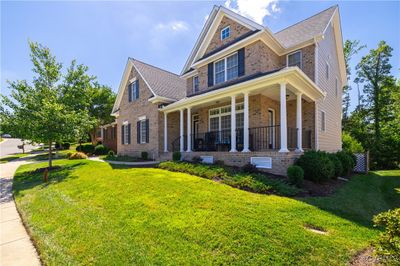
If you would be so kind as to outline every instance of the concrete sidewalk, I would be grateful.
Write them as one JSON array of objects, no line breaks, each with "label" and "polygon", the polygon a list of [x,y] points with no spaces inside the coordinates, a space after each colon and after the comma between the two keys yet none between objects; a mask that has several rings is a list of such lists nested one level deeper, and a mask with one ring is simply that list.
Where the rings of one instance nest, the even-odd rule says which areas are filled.
[{"label": "concrete sidewalk", "polygon": [[22,265],[26,266],[29,265],[41,265],[38,255],[23,225],[19,215],[16,209],[16,206],[12,196],[12,179],[17,169],[20,165],[28,163],[29,157],[25,157],[5,164],[0,164],[0,177],[1,175],[0,184],[1,185],[0,192],[0,266]]}]

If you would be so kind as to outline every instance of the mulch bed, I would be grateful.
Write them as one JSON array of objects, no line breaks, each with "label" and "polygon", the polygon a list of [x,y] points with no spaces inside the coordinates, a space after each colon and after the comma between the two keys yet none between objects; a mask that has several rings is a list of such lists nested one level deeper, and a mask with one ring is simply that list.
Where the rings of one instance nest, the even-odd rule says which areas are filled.
[{"label": "mulch bed", "polygon": [[373,255],[373,248],[368,248],[361,251],[354,256],[350,263],[351,266],[367,266],[380,265],[378,261]]}]

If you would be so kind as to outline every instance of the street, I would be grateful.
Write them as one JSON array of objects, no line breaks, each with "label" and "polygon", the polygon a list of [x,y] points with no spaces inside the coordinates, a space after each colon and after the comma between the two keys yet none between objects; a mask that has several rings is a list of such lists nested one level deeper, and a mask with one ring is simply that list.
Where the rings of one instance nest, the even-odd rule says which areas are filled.
[{"label": "street", "polygon": [[[20,139],[12,138],[7,138],[2,142],[0,144],[0,157],[2,157],[18,153],[22,153],[22,150],[17,147],[17,146],[22,144],[22,142]],[[28,152],[35,148],[35,146],[27,144],[26,146],[25,144],[25,152]]]}]

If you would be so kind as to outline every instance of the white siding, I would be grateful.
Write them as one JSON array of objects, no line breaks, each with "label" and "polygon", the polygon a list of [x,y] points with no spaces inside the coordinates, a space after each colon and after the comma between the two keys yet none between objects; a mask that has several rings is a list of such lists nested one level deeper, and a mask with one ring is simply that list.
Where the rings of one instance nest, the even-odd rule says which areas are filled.
[{"label": "white siding", "polygon": [[[319,87],[327,93],[326,98],[317,102],[317,109],[318,107],[317,116],[318,122],[316,123],[318,132],[318,149],[333,152],[341,149],[341,128],[342,106],[342,84],[340,84],[340,76],[337,52],[335,45],[335,38],[332,25],[329,25],[323,40],[319,42],[317,59],[319,63],[317,67],[318,71],[316,80]],[[321,117],[320,112],[325,111],[326,129],[325,131],[321,131]],[[326,78],[326,64],[329,63],[329,79]],[[338,77],[339,87],[338,93],[336,95],[336,77]]]}]

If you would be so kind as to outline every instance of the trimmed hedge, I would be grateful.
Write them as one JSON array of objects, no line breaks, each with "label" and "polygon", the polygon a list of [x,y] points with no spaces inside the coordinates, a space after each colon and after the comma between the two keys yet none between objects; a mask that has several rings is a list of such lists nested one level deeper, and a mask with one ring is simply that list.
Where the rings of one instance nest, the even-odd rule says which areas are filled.
[{"label": "trimmed hedge", "polygon": [[304,177],[304,173],[303,169],[300,166],[294,165],[290,166],[289,166],[287,170],[287,174],[290,183],[297,186],[298,187],[302,187],[303,185]]},{"label": "trimmed hedge", "polygon": [[93,154],[95,150],[95,147],[91,144],[82,144],[84,145],[80,145],[76,147],[76,151],[85,153],[86,154]]},{"label": "trimmed hedge", "polygon": [[335,173],[335,165],[331,160],[326,152],[319,151],[315,151],[307,151],[297,160],[295,164],[301,167],[304,171],[305,179],[307,179],[318,183],[326,181],[334,177]]},{"label": "trimmed hedge", "polygon": [[240,172],[236,172],[229,168],[220,166],[190,163],[188,162],[179,162],[167,161],[159,164],[159,167],[166,170],[186,173],[213,180],[217,180],[223,183],[239,189],[259,193],[275,193],[280,195],[291,196],[296,195],[300,190],[281,180],[268,178],[265,175],[259,174]]},{"label": "trimmed hedge", "polygon": [[334,166],[334,177],[336,178],[342,175],[343,171],[343,166],[340,160],[336,154],[329,153],[328,155],[330,160],[333,162]]},{"label": "trimmed hedge", "polygon": [[339,159],[342,165],[343,169],[341,174],[342,176],[346,176],[350,175],[356,163],[353,156],[347,152],[345,151],[340,151],[336,153],[337,158]]},{"label": "trimmed hedge", "polygon": [[108,154],[109,150],[108,148],[101,144],[99,145],[97,145],[94,149],[94,154],[97,155],[104,155]]}]

